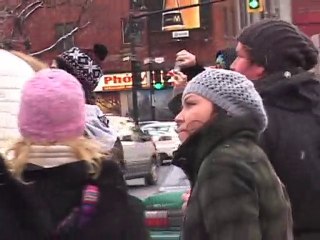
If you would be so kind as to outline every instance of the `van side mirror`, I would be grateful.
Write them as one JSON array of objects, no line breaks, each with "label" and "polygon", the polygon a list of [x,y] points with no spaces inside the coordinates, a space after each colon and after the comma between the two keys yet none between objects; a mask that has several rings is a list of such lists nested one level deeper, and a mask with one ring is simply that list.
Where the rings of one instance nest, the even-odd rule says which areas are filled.
[{"label": "van side mirror", "polygon": [[151,136],[147,135],[148,134],[143,134],[144,135],[141,135],[140,139],[142,139],[140,140],[144,142],[151,141],[152,140]]},{"label": "van side mirror", "polygon": [[124,141],[131,141],[129,142],[133,141],[132,136],[130,135],[125,135],[119,138],[121,139],[119,140]]}]

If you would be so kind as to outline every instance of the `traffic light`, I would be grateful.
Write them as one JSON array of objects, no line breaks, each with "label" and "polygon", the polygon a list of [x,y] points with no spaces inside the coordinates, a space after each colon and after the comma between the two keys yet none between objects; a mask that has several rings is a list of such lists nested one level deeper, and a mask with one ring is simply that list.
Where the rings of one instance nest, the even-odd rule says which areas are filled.
[{"label": "traffic light", "polygon": [[250,13],[256,13],[263,12],[264,10],[264,0],[247,0],[247,12]]},{"label": "traffic light", "polygon": [[154,89],[157,90],[161,90],[166,89],[172,87],[172,84],[168,82],[169,77],[167,77],[163,70],[156,70],[151,72],[152,76],[152,84]]},{"label": "traffic light", "polygon": [[155,70],[151,72],[152,76],[153,89],[154,88],[156,90],[160,90],[164,89],[165,85],[164,87],[164,81],[162,76],[162,72],[159,70]]},{"label": "traffic light", "polygon": [[154,83],[153,87],[157,90],[165,89],[163,88],[165,87],[164,83],[160,82],[155,82],[157,83]]}]

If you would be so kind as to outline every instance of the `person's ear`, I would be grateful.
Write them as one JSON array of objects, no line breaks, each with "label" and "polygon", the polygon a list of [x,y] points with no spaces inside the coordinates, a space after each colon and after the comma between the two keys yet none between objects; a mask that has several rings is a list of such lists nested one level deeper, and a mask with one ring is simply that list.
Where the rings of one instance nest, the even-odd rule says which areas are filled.
[{"label": "person's ear", "polygon": [[250,80],[255,80],[260,79],[265,76],[266,72],[266,71],[264,67],[260,65],[255,64],[251,67],[253,67],[254,78]]},{"label": "person's ear", "polygon": [[266,71],[264,67],[262,66],[258,66],[257,64],[257,70],[256,68],[257,74],[259,79],[263,77],[265,75]]}]

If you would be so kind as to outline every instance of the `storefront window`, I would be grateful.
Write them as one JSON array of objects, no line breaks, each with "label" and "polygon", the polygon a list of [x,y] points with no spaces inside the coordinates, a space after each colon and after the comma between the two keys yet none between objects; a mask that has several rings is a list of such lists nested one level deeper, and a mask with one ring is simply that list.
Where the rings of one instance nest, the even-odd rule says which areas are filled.
[{"label": "storefront window", "polygon": [[96,99],[97,104],[101,109],[104,113],[108,113],[114,115],[120,116],[121,114],[121,109],[120,92],[100,92],[102,93],[97,93],[97,101]]},{"label": "storefront window", "polygon": [[168,103],[172,97],[172,89],[170,88],[168,89],[156,91],[155,90],[154,95],[155,101],[154,99],[155,110],[155,114],[156,120],[160,120],[167,121],[173,120],[173,116],[171,112],[169,111],[168,107]]}]

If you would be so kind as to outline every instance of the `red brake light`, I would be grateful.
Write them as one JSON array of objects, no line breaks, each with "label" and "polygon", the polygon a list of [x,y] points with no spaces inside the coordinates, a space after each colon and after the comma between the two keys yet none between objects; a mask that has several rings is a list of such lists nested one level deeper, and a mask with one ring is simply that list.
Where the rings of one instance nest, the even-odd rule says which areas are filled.
[{"label": "red brake light", "polygon": [[145,219],[147,227],[152,228],[162,228],[167,227],[169,226],[169,222],[168,215],[167,211],[146,211],[145,216],[146,217]]}]

